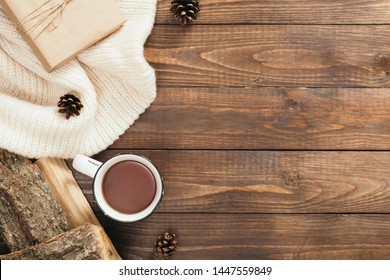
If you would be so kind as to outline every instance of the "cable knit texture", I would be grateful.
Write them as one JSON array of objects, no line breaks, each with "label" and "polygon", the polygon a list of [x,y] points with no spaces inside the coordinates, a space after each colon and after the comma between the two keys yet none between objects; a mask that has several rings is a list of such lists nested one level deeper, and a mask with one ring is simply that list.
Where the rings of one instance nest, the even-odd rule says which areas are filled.
[{"label": "cable knit texture", "polygon": [[[128,20],[120,30],[81,53],[77,58],[50,73],[46,72],[19,33],[0,7],[0,147],[31,158],[52,157],[71,158],[77,153],[93,155],[108,147],[125,131],[154,100],[156,93],[156,83],[154,71],[146,61],[143,52],[143,46],[153,27],[156,9],[156,0],[116,0],[117,4],[125,14]],[[70,91],[78,92],[83,106],[80,116],[72,117],[68,120],[63,115],[58,113],[57,103],[61,96]]]}]

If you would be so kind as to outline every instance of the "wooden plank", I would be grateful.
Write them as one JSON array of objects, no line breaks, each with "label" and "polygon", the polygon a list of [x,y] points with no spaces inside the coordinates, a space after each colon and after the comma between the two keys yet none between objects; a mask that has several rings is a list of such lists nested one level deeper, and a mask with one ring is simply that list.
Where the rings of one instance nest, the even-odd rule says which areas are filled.
[{"label": "wooden plank", "polygon": [[161,88],[152,107],[147,110],[133,126],[113,144],[111,148],[176,149],[308,149],[317,150],[321,149],[342,150],[390,150],[390,91],[386,89],[300,89],[278,88],[239,89],[191,88]]},{"label": "wooden plank", "polygon": [[[309,152],[235,151],[138,151],[133,152],[143,155],[151,159],[159,169],[164,179],[165,195],[158,209],[160,213],[313,213],[390,213],[390,152]],[[91,195],[91,180],[75,172],[76,178],[91,202],[95,202]],[[101,153],[96,158],[103,161],[118,153],[112,150]],[[121,150],[120,153],[131,152],[127,150]],[[99,211],[94,203],[94,211]]]},{"label": "wooden plank", "polygon": [[[255,24],[390,24],[390,2],[387,0],[370,0],[366,1],[346,0],[281,0],[277,1],[271,0],[265,0],[261,1],[255,0],[201,0],[200,5],[201,11],[195,24],[246,24],[250,23]],[[170,1],[162,0],[158,0],[158,4],[156,22],[159,24],[177,24],[170,11]]]},{"label": "wooden plank", "polygon": [[387,241],[390,237],[390,222],[389,215],[308,215],[246,214],[242,215],[222,214],[154,214],[144,221],[136,224],[123,224],[112,221],[103,216],[99,216],[120,253],[127,259],[151,259],[153,252],[153,244],[159,234],[168,230],[177,234],[179,240],[177,252],[173,255],[173,259],[318,259],[390,259],[390,246]]},{"label": "wooden plank", "polygon": [[246,87],[273,86],[300,87],[390,87],[389,51],[390,39],[390,26],[340,26],[280,25],[259,26],[249,25],[236,26],[232,25],[222,26],[193,26],[187,29],[180,26],[171,26],[155,26],[146,44],[145,55],[147,59],[157,70],[158,83],[159,87],[222,87]]}]

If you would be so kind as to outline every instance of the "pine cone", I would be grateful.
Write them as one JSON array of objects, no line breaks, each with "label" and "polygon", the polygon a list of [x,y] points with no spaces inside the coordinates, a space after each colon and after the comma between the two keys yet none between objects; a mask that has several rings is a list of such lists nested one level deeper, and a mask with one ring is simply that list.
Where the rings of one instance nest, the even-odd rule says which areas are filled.
[{"label": "pine cone", "polygon": [[158,237],[158,239],[155,245],[154,259],[157,260],[166,260],[170,259],[172,255],[173,255],[177,248],[177,242],[176,236],[175,234],[171,234],[167,232]]},{"label": "pine cone", "polygon": [[174,14],[174,18],[178,20],[180,24],[184,25],[188,23],[192,23],[193,21],[197,19],[197,14],[200,10],[199,6],[199,2],[196,0],[172,0],[171,3],[171,7],[170,11]]},{"label": "pine cone", "polygon": [[57,104],[57,106],[61,109],[57,112],[66,114],[66,119],[68,119],[72,116],[81,114],[79,112],[83,106],[81,103],[80,99],[73,94],[72,93],[68,93],[61,97],[60,96],[60,100]]}]

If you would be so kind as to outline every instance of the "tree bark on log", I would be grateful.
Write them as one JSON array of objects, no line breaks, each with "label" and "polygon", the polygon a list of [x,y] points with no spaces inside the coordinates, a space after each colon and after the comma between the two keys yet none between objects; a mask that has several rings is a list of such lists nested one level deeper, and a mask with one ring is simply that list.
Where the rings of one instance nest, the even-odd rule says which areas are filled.
[{"label": "tree bark on log", "polygon": [[20,250],[32,245],[43,242],[68,230],[69,228],[66,216],[58,203],[53,196],[51,190],[46,181],[42,177],[40,169],[27,158],[0,149],[0,231],[3,238],[11,252]]},{"label": "tree bark on log", "polygon": [[89,224],[85,225],[59,235],[38,245],[29,247],[23,250],[0,256],[0,260],[80,260],[104,260],[115,259],[115,254],[111,249],[111,245],[109,240],[103,229],[101,227]]}]

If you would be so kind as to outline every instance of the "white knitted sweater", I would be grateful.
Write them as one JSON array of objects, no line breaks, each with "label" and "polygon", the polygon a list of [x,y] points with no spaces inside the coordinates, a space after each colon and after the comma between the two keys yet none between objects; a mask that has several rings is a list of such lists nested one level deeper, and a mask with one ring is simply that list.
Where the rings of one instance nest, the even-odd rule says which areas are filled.
[{"label": "white knitted sweater", "polygon": [[[0,147],[31,158],[52,157],[71,158],[78,153],[89,155],[97,153],[113,143],[138,117],[154,100],[156,93],[155,72],[144,59],[143,46],[153,27],[156,8],[156,0],[116,0],[117,4],[124,12],[128,20],[120,30],[82,53],[75,59],[51,73],[46,72],[9,19],[0,8]],[[66,120],[63,114],[58,113],[57,103],[60,97],[70,91],[75,91],[79,93],[81,101],[84,106],[79,115]]]}]

